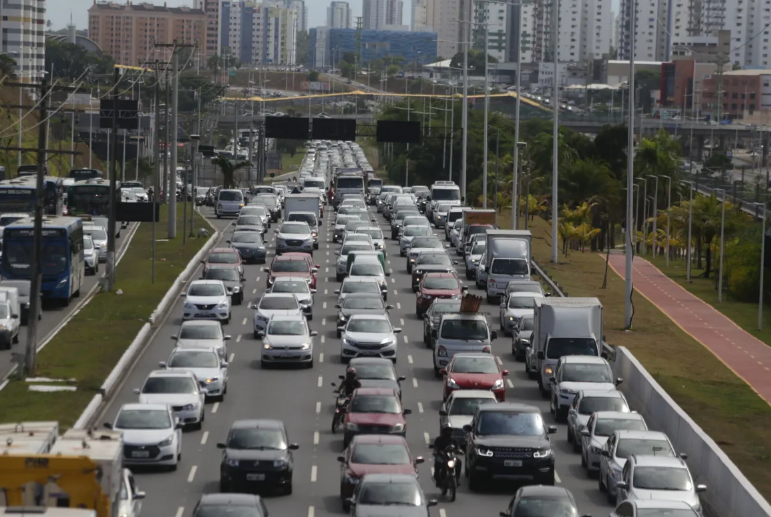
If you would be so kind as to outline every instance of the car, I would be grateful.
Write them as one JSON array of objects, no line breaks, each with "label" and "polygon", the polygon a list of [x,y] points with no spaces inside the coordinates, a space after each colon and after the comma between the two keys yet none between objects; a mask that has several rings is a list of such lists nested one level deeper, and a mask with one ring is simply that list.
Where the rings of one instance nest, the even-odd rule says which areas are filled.
[{"label": "car", "polygon": [[14,313],[11,303],[7,301],[0,301],[0,348],[10,350],[12,345],[19,342],[19,336],[20,328],[19,315]]},{"label": "car", "polygon": [[361,387],[370,387],[394,389],[401,399],[401,381],[405,380],[406,376],[397,376],[394,366],[393,361],[384,358],[368,357],[357,357],[349,360],[349,368],[355,368]]},{"label": "car", "polygon": [[428,236],[434,235],[430,227],[422,225],[412,225],[410,226],[402,227],[401,231],[398,236],[400,255],[402,257],[406,256],[406,254],[412,241],[415,237]]},{"label": "car", "polygon": [[264,332],[270,319],[274,316],[303,316],[303,311],[302,307],[294,294],[290,293],[264,293],[257,303],[250,303],[248,307],[254,310],[253,321],[254,335],[255,339],[260,339],[259,333]]},{"label": "car", "polygon": [[217,351],[220,358],[224,361],[228,360],[227,346],[226,342],[231,340],[231,336],[224,334],[222,327],[217,321],[195,320],[183,321],[178,334],[170,336],[172,340],[176,341],[176,346],[184,348],[211,348]]},{"label": "car", "polygon": [[159,368],[171,371],[188,371],[194,374],[200,385],[206,392],[206,397],[222,401],[227,393],[228,377],[228,363],[220,358],[216,349],[188,348],[176,347],[166,362],[159,363]]},{"label": "car", "polygon": [[568,412],[567,421],[567,442],[573,444],[574,452],[579,452],[581,448],[581,433],[585,428],[592,414],[599,411],[630,412],[629,405],[625,397],[619,390],[581,390],[576,395]]},{"label": "car", "polygon": [[344,426],[344,446],[347,448],[354,436],[361,434],[386,434],[406,436],[406,425],[405,415],[411,414],[411,410],[403,408],[396,390],[385,388],[357,388],[353,393],[346,412]]},{"label": "car", "polygon": [[187,291],[180,294],[185,300],[183,307],[183,320],[200,319],[206,319],[217,320],[225,324],[229,323],[231,318],[231,302],[224,283],[220,280],[196,280],[191,282]]},{"label": "car", "polygon": [[353,221],[360,221],[360,219],[356,216],[345,214],[338,213],[334,225],[334,231],[333,235],[332,242],[342,242],[343,237],[345,233],[345,228],[348,222]]},{"label": "car", "polygon": [[[20,319],[21,325],[27,325],[29,316],[30,306],[31,280],[26,280],[20,279],[16,280],[4,279],[0,281],[0,288],[16,288],[21,312]],[[38,320],[42,319],[42,304],[38,303]],[[2,255],[2,237],[0,234],[0,258]]]},{"label": "car", "polygon": [[85,268],[86,274],[96,275],[99,270],[99,250],[97,250],[91,237],[92,236],[84,235],[83,244]]},{"label": "car", "polygon": [[231,299],[233,305],[241,305],[244,297],[243,288],[243,284],[245,280],[239,273],[236,267],[227,265],[220,265],[216,266],[212,265],[204,272],[203,280],[218,280],[222,281]]},{"label": "car", "polygon": [[702,513],[702,508],[698,494],[707,491],[706,485],[695,483],[684,458],[632,454],[623,469],[621,480],[616,483],[617,491],[616,498],[618,503],[628,500],[632,501],[665,499],[670,500],[679,500],[688,504],[698,513]]},{"label": "car", "polygon": [[269,293],[291,293],[295,295],[307,319],[312,320],[312,312],[316,290],[310,288],[307,278],[299,277],[278,277],[270,289]]},{"label": "car", "polygon": [[446,367],[456,353],[466,353],[471,352],[491,354],[492,350],[492,343],[497,337],[496,331],[491,331],[484,315],[480,314],[460,313],[458,314],[445,314],[441,319],[436,333],[433,354],[434,372],[436,377],[442,378],[440,370]]},{"label": "car", "polygon": [[178,371],[156,370],[149,373],[142,388],[134,389],[134,393],[139,395],[139,403],[162,404],[171,406],[174,416],[178,418],[181,423],[196,429],[200,429],[205,418],[204,402],[206,394],[194,374],[188,371]]},{"label": "car", "polygon": [[451,259],[447,253],[441,250],[423,251],[417,257],[413,266],[411,283],[413,292],[417,291],[420,283],[424,275],[428,273],[451,273],[455,274],[456,271],[454,265],[457,263]]},{"label": "car", "polygon": [[415,237],[412,241],[406,255],[407,257],[407,272],[411,274],[417,258],[422,251],[435,250],[444,250],[445,246],[439,238],[435,237]]},{"label": "car", "polygon": [[375,279],[367,277],[360,277],[356,278],[346,278],[343,282],[340,289],[334,291],[334,293],[338,295],[337,305],[342,305],[346,296],[353,293],[361,293],[376,294],[382,297],[382,293],[380,283]]},{"label": "car", "polygon": [[460,313],[461,300],[457,299],[435,298],[427,310],[423,315],[423,342],[433,349],[434,343],[434,335],[438,328],[442,315],[449,313]]},{"label": "car", "polygon": [[600,468],[598,479],[599,490],[606,493],[609,504],[616,504],[616,483],[622,479],[623,470],[629,457],[634,454],[646,455],[651,454],[674,457],[676,456],[674,447],[666,434],[662,432],[648,430],[644,431],[616,430],[610,435],[601,451]]},{"label": "car", "polygon": [[218,219],[224,216],[238,216],[242,207],[244,206],[244,197],[242,191],[235,189],[220,189],[217,194],[215,209],[215,214]]},{"label": "car", "polygon": [[341,281],[348,275],[348,256],[350,252],[358,250],[364,251],[373,250],[374,248],[372,243],[352,241],[345,243],[337,254],[338,255],[335,266],[336,270],[336,280]]},{"label": "car", "polygon": [[90,225],[83,225],[83,235],[91,237],[99,262],[106,262],[107,256],[108,239],[106,230],[100,226]]},{"label": "car", "polygon": [[456,247],[456,252],[460,255],[464,256],[470,252],[469,244],[472,236],[478,233],[481,234],[485,234],[489,230],[495,229],[493,224],[469,224],[462,232],[459,237],[458,244]]},{"label": "car", "polygon": [[[380,294],[362,293],[353,293],[348,295],[343,299],[341,304],[336,304],[334,308],[338,309],[337,327],[343,327],[349,318],[356,314],[364,314],[385,315],[395,306],[391,305],[387,305]],[[337,338],[341,337],[342,331],[337,329]]]},{"label": "car", "polygon": [[448,366],[440,371],[444,378],[443,400],[446,401],[450,394],[456,390],[471,389],[479,389],[491,391],[499,402],[505,401],[505,386],[504,377],[509,376],[509,371],[501,368],[496,358],[489,354],[479,353],[460,353],[454,355]]},{"label": "car", "polygon": [[204,267],[203,273],[205,276],[207,269],[214,265],[228,265],[236,268],[242,277],[244,276],[243,262],[238,250],[233,248],[213,248],[209,253],[206,259],[202,259],[201,262]]},{"label": "car", "polygon": [[512,335],[513,330],[523,316],[530,316],[534,315],[535,298],[543,298],[543,295],[537,293],[519,292],[512,293],[506,298],[501,297],[500,310],[499,309],[500,328],[504,336]]},{"label": "car", "polygon": [[261,225],[265,230],[271,226],[271,219],[269,211],[265,205],[247,205],[241,209],[239,217],[248,215],[253,216],[255,215],[260,217]]},{"label": "car", "polygon": [[532,335],[534,319],[533,315],[525,315],[517,321],[512,329],[512,354],[517,361],[524,361],[527,350],[532,346]]},{"label": "car", "polygon": [[376,280],[380,287],[383,299],[387,301],[388,293],[388,286],[386,278],[391,276],[390,272],[384,271],[380,258],[375,256],[359,256],[357,254],[348,271],[348,279],[364,278]]},{"label": "car", "polygon": [[423,314],[427,311],[434,299],[461,299],[463,295],[467,290],[467,287],[461,285],[454,273],[429,273],[424,275],[418,287],[416,295],[416,304],[415,309],[417,318],[422,318]]},{"label": "car", "polygon": [[133,474],[128,468],[122,468],[120,501],[118,507],[118,515],[126,517],[139,517],[141,514],[142,502],[146,497],[146,492],[139,490]]},{"label": "car", "polygon": [[401,333],[402,328],[393,328],[387,315],[368,315],[360,314],[351,316],[343,327],[337,327],[341,334],[341,361],[346,362],[353,357],[375,357],[388,358],[395,363],[397,359],[397,350],[398,342],[395,334]]},{"label": "car", "polygon": [[382,231],[380,227],[374,226],[368,227],[360,227],[355,230],[353,234],[364,234],[369,236],[373,245],[375,249],[382,250],[385,254],[386,250],[387,252]]},{"label": "car", "polygon": [[299,449],[298,444],[289,442],[283,421],[267,419],[234,420],[225,442],[217,443],[217,448],[223,450],[220,471],[220,492],[247,492],[262,488],[270,488],[288,495],[292,493],[293,461],[293,452]]},{"label": "car", "polygon": [[585,428],[581,432],[579,437],[581,446],[582,465],[590,475],[598,471],[602,457],[601,453],[610,435],[617,430],[648,431],[647,425],[643,417],[637,413],[609,411],[599,411],[590,415]]},{"label": "car", "polygon": [[121,432],[123,439],[123,465],[154,466],[167,467],[171,470],[176,470],[182,454],[181,425],[178,418],[172,413],[170,406],[164,404],[144,403],[128,403],[121,406],[113,422],[103,424],[106,428]]},{"label": "car", "polygon": [[[516,517],[524,515],[532,515],[567,516],[576,517],[580,515],[574,496],[569,490],[563,487],[536,485],[532,485],[519,488],[505,511],[500,513],[500,517]],[[582,517],[590,517],[588,514]]]},{"label": "car", "polygon": [[350,515],[354,517],[392,516],[429,517],[429,508],[438,506],[438,501],[433,499],[427,499],[414,475],[394,474],[366,474],[358,485],[352,497],[346,502],[352,509]]},{"label": "car", "polygon": [[318,234],[317,229],[311,229],[307,223],[303,222],[284,222],[275,232],[276,255],[280,255],[287,252],[301,252],[313,255],[314,245],[314,234]]},{"label": "car", "polygon": [[475,389],[454,390],[444,401],[439,412],[439,434],[442,429],[449,426],[452,430],[453,437],[461,446],[465,446],[465,432],[463,428],[471,423],[476,409],[479,405],[489,403],[495,404],[499,401],[491,390]]},{"label": "car", "polygon": [[613,373],[606,359],[594,356],[565,356],[560,358],[556,366],[554,375],[549,379],[551,384],[550,411],[557,421],[565,421],[569,410],[577,393],[582,390],[613,390],[624,381],[620,378],[613,379]]},{"label": "car", "polygon": [[272,223],[273,222],[277,222],[281,214],[281,205],[276,194],[258,194],[250,201],[250,205],[264,205],[270,213]]},{"label": "car", "polygon": [[261,216],[257,215],[245,215],[241,214],[234,223],[233,228],[233,232],[246,231],[255,232],[261,234],[266,233],[267,229],[264,225]]},{"label": "car", "polygon": [[480,263],[481,257],[485,254],[486,248],[486,242],[481,240],[475,240],[470,249],[469,253],[464,256],[466,268],[466,279],[471,280],[476,278],[476,273]]},{"label": "car", "polygon": [[[463,225],[463,219],[459,219],[447,224],[445,227],[446,240],[450,241],[450,247],[457,247],[459,243],[460,236],[460,232]],[[471,278],[467,273],[467,277],[470,279]],[[475,269],[478,264],[475,264],[474,270]],[[466,262],[469,263],[468,259]]]},{"label": "car", "polygon": [[365,227],[358,227],[351,231],[347,231],[343,238],[343,245],[349,242],[357,242],[366,243],[370,245],[370,249],[376,249],[374,243],[372,239],[369,235],[362,233],[357,233],[358,230]]},{"label": "car", "polygon": [[541,294],[541,295],[546,297],[551,296],[551,293],[544,291],[542,285],[537,281],[516,279],[514,280],[510,280],[506,287],[505,293],[502,298],[506,299],[513,293],[517,293],[521,292]]},{"label": "car", "polygon": [[266,247],[262,236],[259,232],[249,231],[235,231],[227,242],[233,249],[237,250],[239,255],[244,262],[265,263],[267,254]]},{"label": "car", "polygon": [[466,456],[465,467],[470,489],[477,492],[487,483],[500,476],[507,477],[515,476],[520,479],[529,478],[533,483],[553,486],[555,482],[555,461],[549,436],[557,432],[556,426],[546,426],[537,407],[518,403],[505,402],[496,404],[483,404],[478,406],[471,423],[463,428],[466,433]]},{"label": "car", "polygon": [[357,435],[351,442],[342,455],[336,458],[341,463],[340,476],[340,497],[344,510],[350,510],[350,505],[347,501],[353,494],[356,487],[364,476],[370,474],[400,474],[417,477],[417,465],[424,462],[424,458],[420,456],[413,456],[405,438],[401,436],[381,435]]},{"label": "car", "polygon": [[687,503],[683,501],[679,501],[662,499],[656,499],[652,500],[628,500],[621,503],[610,513],[609,517],[640,517],[653,516],[676,517],[701,517],[702,514]]},{"label": "car", "polygon": [[305,278],[311,289],[316,289],[317,275],[320,266],[313,264],[311,256],[305,253],[288,253],[281,256],[276,256],[273,260],[270,267],[263,268],[264,272],[268,273],[266,280],[266,287],[271,288],[276,279],[282,277]]},{"label": "car", "polygon": [[267,368],[275,364],[300,364],[308,369],[313,367],[313,358],[314,338],[319,333],[315,331],[311,331],[304,316],[298,315],[283,316],[274,314],[270,319],[264,331],[257,332],[257,338],[263,341],[261,360],[262,367]]}]

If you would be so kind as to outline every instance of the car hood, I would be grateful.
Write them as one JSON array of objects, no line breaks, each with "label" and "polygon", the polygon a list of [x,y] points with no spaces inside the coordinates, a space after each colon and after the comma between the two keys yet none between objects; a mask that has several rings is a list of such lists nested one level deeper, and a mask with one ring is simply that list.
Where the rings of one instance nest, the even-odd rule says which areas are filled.
[{"label": "car hood", "polygon": [[475,442],[478,446],[495,447],[509,447],[513,446],[518,447],[543,448],[551,448],[549,440],[543,436],[528,436],[506,435],[491,435],[489,436],[477,436]]},{"label": "car hood", "polygon": [[475,387],[484,388],[492,387],[496,380],[502,379],[501,374],[477,374],[457,373],[453,372],[448,374],[458,385],[466,387],[477,388]]},{"label": "car hood", "polygon": [[190,404],[196,404],[201,402],[201,398],[199,394],[149,394],[141,393],[139,396],[139,402],[147,404],[163,404],[175,406],[180,406]]},{"label": "car hood", "polygon": [[276,234],[276,239],[289,240],[308,240],[312,238],[312,236],[310,233],[306,234],[284,234],[280,232]]},{"label": "car hood", "polygon": [[276,347],[299,346],[304,343],[311,343],[311,337],[307,335],[293,336],[271,335],[266,337],[263,341],[270,344],[271,346]]},{"label": "car hood", "polygon": [[200,381],[205,381],[214,377],[220,377],[222,373],[219,368],[211,367],[213,368],[167,368],[167,371],[186,372],[190,372],[194,374],[196,378]]},{"label": "car hood", "polygon": [[359,379],[362,387],[367,388],[379,388],[392,389],[396,390],[400,392],[401,390],[399,383],[397,381],[384,379],[363,379]]},{"label": "car hood", "polygon": [[345,309],[340,309],[340,313],[347,318],[353,315],[360,314],[367,314],[380,315],[384,313],[384,309],[347,309],[343,308]]},{"label": "car hood", "polygon": [[405,423],[405,419],[402,414],[370,413],[357,413],[347,412],[347,419],[349,422],[366,425],[393,425],[399,423]]},{"label": "car hood", "polygon": [[414,466],[411,464],[389,465],[379,464],[356,464],[352,463],[348,465],[348,469],[355,477],[360,478],[367,474],[401,474],[417,476]]},{"label": "car hood", "polygon": [[505,315],[507,317],[513,317],[519,319],[527,315],[531,315],[535,312],[533,309],[521,308],[507,308]]},{"label": "car hood", "polygon": [[445,297],[454,296],[460,296],[462,292],[460,289],[427,289],[423,288],[420,292],[424,295],[433,296],[447,296]]},{"label": "car hood", "polygon": [[300,309],[282,310],[275,310],[257,309],[256,314],[268,319],[272,316],[276,316],[299,315],[301,310]]},{"label": "car hood", "polygon": [[409,506],[366,505],[357,505],[353,514],[356,517],[425,517],[429,514],[424,506],[417,507]]},{"label": "car hood", "polygon": [[121,431],[123,436],[123,443],[135,445],[153,445],[165,440],[174,432],[174,428],[158,429],[127,429],[115,428],[116,431]]},{"label": "car hood", "polygon": [[234,459],[244,461],[271,461],[286,458],[287,454],[287,450],[261,450],[253,449],[255,450],[233,449],[226,449],[226,454],[229,459]]},{"label": "car hood", "polygon": [[295,277],[307,279],[311,279],[311,274],[307,272],[277,272],[271,271],[270,275],[274,278],[283,277]]},{"label": "car hood", "polygon": [[469,255],[468,258],[473,261],[478,261],[481,259],[482,255],[480,254],[476,255]]},{"label": "car hood", "polygon": [[218,304],[226,301],[226,297],[222,296],[186,296],[185,300],[186,303],[207,305],[212,304]]},{"label": "car hood", "polygon": [[239,250],[244,249],[257,249],[264,248],[264,244],[252,243],[232,243],[231,246],[235,249]]},{"label": "car hood", "polygon": [[395,337],[393,333],[373,333],[351,332],[345,332],[345,337],[355,342],[378,342],[378,343],[390,340],[395,340]]},{"label": "car hood", "polygon": [[693,491],[648,490],[643,490],[635,488],[634,492],[637,499],[648,500],[683,501],[692,506],[699,503],[698,498]]},{"label": "car hood", "polygon": [[415,265],[416,270],[424,273],[433,272],[453,272],[454,270],[453,265],[428,264]]},{"label": "car hood", "polygon": [[420,252],[427,251],[431,251],[444,250],[444,248],[411,248],[408,253],[412,256],[418,255]]},{"label": "car hood", "polygon": [[449,415],[448,420],[449,424],[452,428],[461,429],[466,425],[470,425],[474,417],[470,415]]},{"label": "car hood", "polygon": [[576,426],[583,428],[586,426],[591,415],[586,415],[578,413],[575,418],[575,422]]},{"label": "car hood", "polygon": [[203,347],[218,348],[224,346],[224,341],[220,340],[210,339],[178,339],[177,344],[179,348],[192,347],[199,348]]},{"label": "car hood", "polygon": [[616,389],[615,384],[603,382],[604,383],[580,382],[575,382],[565,381],[558,384],[558,388],[572,391],[576,393],[583,390],[606,390],[610,391]]},{"label": "car hood", "polygon": [[400,239],[400,244],[407,244],[411,243],[415,236],[406,236],[402,235]]}]

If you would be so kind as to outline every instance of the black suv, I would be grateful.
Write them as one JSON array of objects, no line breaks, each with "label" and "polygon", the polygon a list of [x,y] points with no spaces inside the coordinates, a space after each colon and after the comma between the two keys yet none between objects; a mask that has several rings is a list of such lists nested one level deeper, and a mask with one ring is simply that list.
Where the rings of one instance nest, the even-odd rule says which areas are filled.
[{"label": "black suv", "polygon": [[549,435],[557,432],[556,426],[546,426],[537,407],[518,403],[500,403],[492,405],[480,405],[476,410],[471,424],[463,427],[467,437],[466,453],[468,458],[465,467],[470,489],[478,490],[495,477],[530,477],[534,484],[554,485],[555,479],[554,457]]}]

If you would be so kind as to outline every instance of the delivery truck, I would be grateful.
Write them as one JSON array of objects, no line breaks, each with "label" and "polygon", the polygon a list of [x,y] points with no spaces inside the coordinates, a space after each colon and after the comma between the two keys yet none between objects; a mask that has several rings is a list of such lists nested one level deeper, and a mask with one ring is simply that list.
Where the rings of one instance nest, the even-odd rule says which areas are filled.
[{"label": "delivery truck", "polygon": [[311,212],[315,214],[318,219],[320,215],[320,208],[319,197],[314,194],[290,194],[286,196],[285,203],[285,212],[284,217],[289,221],[289,215],[294,212]]},{"label": "delivery truck", "polygon": [[458,250],[463,250],[467,241],[469,236],[468,227],[471,225],[490,225],[494,227],[496,220],[496,210],[475,209],[463,211],[461,228],[459,234],[459,243]]},{"label": "delivery truck", "polygon": [[598,298],[551,298],[535,298],[534,317],[531,345],[536,356],[537,375],[536,379],[543,396],[550,394],[550,383],[549,378],[553,376],[556,364],[561,357],[572,355],[582,355],[601,356],[603,336],[603,307]]},{"label": "delivery truck", "polygon": [[532,235],[529,230],[505,230],[491,229],[486,231],[486,244],[484,258],[484,264],[480,263],[480,271],[485,277],[486,292],[488,301],[495,301],[506,292],[506,287],[511,280],[530,280],[531,268],[531,255]]}]

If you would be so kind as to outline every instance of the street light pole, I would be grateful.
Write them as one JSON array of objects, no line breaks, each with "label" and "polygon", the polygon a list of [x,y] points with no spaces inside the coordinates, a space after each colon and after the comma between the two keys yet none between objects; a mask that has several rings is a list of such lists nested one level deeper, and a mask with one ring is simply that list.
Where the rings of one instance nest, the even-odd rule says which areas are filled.
[{"label": "street light pole", "polygon": [[468,55],[470,47],[471,18],[472,8],[471,9],[472,2],[468,1],[469,7],[466,20],[469,21],[464,36],[463,75],[463,92],[462,115],[462,158],[460,178],[461,199],[466,203],[469,201],[466,199],[467,173],[468,147]]},{"label": "street light pole", "polygon": [[671,236],[670,238],[671,207],[671,185],[672,181],[671,176],[662,175],[658,177],[664,178],[668,180],[667,195],[667,227],[666,231],[667,235],[666,252],[666,266],[669,266],[670,242]]},{"label": "street light pole", "polygon": [[765,245],[766,221],[766,203],[758,203],[757,205],[761,206],[763,211],[762,220],[761,247],[760,278],[758,313],[758,330],[762,330],[763,318],[763,297],[764,293]]},{"label": "street light pole", "polygon": [[721,219],[720,244],[719,275],[718,282],[718,301],[722,302],[723,269],[724,255],[724,240],[725,218],[726,194],[725,189],[715,189],[716,192],[721,191],[723,200],[722,202]]},{"label": "street light pole", "polygon": [[489,27],[488,23],[485,23],[485,30],[484,51],[483,55],[484,61],[484,86],[485,90],[484,103],[483,138],[483,208],[487,210],[488,201],[487,197],[488,179],[488,149],[489,145],[488,138],[488,123],[489,101],[488,59],[488,47]]},{"label": "street light pole", "polygon": [[[518,31],[519,39],[516,43],[517,45],[517,60],[516,83],[515,117],[514,124],[514,155],[513,172],[512,195],[512,229],[518,229],[519,213],[519,184],[518,180],[519,168],[519,138],[520,130],[521,82],[522,50],[521,45],[522,37],[521,30]],[[520,5],[520,18],[522,9]]]},{"label": "street light pole", "polygon": [[[646,218],[647,212],[644,207],[642,221],[642,254],[643,256],[647,255],[647,220]],[[647,178],[640,178],[640,181],[644,181],[643,198],[645,201],[647,197]]]},{"label": "street light pole", "polygon": [[689,186],[689,204],[688,227],[688,234],[686,246],[687,266],[686,270],[687,276],[687,282],[691,283],[691,258],[692,236],[692,222],[693,192],[694,184],[690,181],[681,181],[681,184]]},{"label": "street light pole", "polygon": [[653,220],[653,227],[652,250],[652,258],[655,258],[657,254],[657,211],[658,207],[657,203],[658,185],[659,176],[650,176],[655,180],[653,202],[653,206],[651,212]]},{"label": "street light pole", "polygon": [[558,50],[558,36],[559,0],[553,0],[552,6],[553,56],[554,67],[552,91],[553,131],[552,161],[553,159],[552,177],[552,263],[558,263],[558,163],[559,129],[558,117],[559,105],[558,81],[559,75]]},{"label": "street light pole", "polygon": [[629,76],[628,80],[629,102],[629,119],[627,139],[627,194],[626,219],[627,237],[625,247],[625,328],[630,330],[632,323],[633,259],[632,239],[634,230],[632,226],[633,217],[632,213],[634,178],[634,131],[633,127],[634,109],[634,79],[635,63],[634,65],[636,14],[636,0],[630,0],[630,17]]}]

